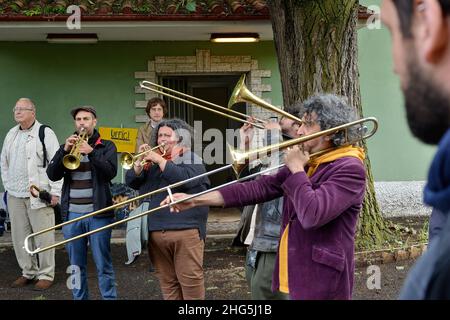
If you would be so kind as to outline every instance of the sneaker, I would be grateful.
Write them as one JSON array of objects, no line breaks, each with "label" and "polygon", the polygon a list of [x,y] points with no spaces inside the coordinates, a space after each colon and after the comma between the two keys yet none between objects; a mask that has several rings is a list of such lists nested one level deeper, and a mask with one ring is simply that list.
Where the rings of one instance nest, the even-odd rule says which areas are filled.
[{"label": "sneaker", "polygon": [[42,291],[46,290],[52,286],[53,285],[53,281],[41,279],[42,280],[38,280],[35,285],[33,290],[38,291]]},{"label": "sneaker", "polygon": [[23,276],[21,276],[13,282],[10,286],[13,288],[18,288],[25,287],[25,286],[34,282],[36,281],[33,279],[29,279]]}]

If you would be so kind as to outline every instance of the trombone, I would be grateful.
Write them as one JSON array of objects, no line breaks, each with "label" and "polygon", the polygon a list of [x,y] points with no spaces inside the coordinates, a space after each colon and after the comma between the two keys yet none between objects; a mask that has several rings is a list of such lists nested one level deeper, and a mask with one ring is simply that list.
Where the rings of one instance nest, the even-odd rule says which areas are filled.
[{"label": "trombone", "polygon": [[[140,81],[140,87],[151,91],[192,105],[212,112],[246,124],[251,124],[256,127],[261,129],[265,129],[262,124],[266,124],[267,121],[255,118],[256,123],[246,120],[250,118],[248,115],[231,109],[231,106],[239,102],[250,102],[268,110],[272,111],[302,124],[302,120],[266,102],[249,91],[245,85],[245,74],[241,76],[241,77],[233,91],[232,96],[229,101],[227,108],[181,92],[169,88],[149,81]],[[179,96],[194,100],[203,104],[204,105],[179,97]],[[180,96],[171,95],[165,91],[171,92]],[[225,111],[223,112],[217,110],[219,110]],[[210,107],[204,106],[209,105]],[[217,109],[210,108],[212,107]],[[235,115],[228,114],[230,113]]]},{"label": "trombone", "polygon": [[[132,220],[139,218],[170,206],[196,197],[235,183],[247,180],[270,171],[278,169],[284,166],[284,164],[274,167],[269,168],[263,171],[241,178],[238,177],[246,165],[245,162],[252,157],[256,156],[265,155],[269,152],[282,150],[287,148],[322,136],[331,135],[343,130],[347,132],[352,126],[359,125],[358,130],[359,134],[357,138],[353,140],[348,139],[349,135],[345,133],[346,141],[340,147],[351,145],[368,138],[374,135],[378,128],[378,122],[376,118],[372,117],[368,117],[309,135],[297,138],[273,145],[247,152],[239,152],[229,148],[233,159],[232,163],[208,172],[199,175],[141,195],[93,212],[77,218],[29,235],[25,239],[24,244],[24,248],[26,252],[32,255],[46,251],[79,239]],[[158,207],[110,224],[102,227],[59,242],[43,248],[30,249],[29,244],[30,239],[42,234],[56,229],[71,223],[79,221],[124,205],[140,199],[142,199],[161,192],[167,192],[172,198],[172,189],[197,179],[204,177],[226,170],[232,168],[238,179],[229,182],[176,201],[173,201],[169,204]],[[366,122],[373,122],[373,128],[368,134],[366,131],[367,127],[362,124]],[[311,155],[313,157],[331,150],[328,149]]]},{"label": "trombone", "polygon": [[79,149],[81,145],[84,141],[87,141],[87,130],[83,127],[82,127],[78,136],[78,140],[76,141],[72,147],[72,148],[69,153],[63,157],[63,163],[64,167],[70,170],[74,170],[78,168],[80,166],[82,155]]},{"label": "trombone", "polygon": [[[165,143],[161,143],[161,144],[157,146],[139,153],[134,155],[128,152],[123,152],[120,159],[120,163],[123,168],[128,170],[132,168],[135,162],[138,158],[147,153],[151,151],[158,150],[162,150],[161,156],[163,156],[166,154],[166,150],[164,149],[165,145]],[[145,165],[147,161],[146,160],[142,160],[140,165]]]},{"label": "trombone", "polygon": [[237,84],[233,91],[230,99],[228,105],[228,109],[231,109],[236,103],[243,102],[249,102],[257,105],[268,110],[272,111],[301,124],[302,120],[285,111],[278,108],[268,103],[251,92],[245,85],[245,80],[246,76],[243,74]]}]

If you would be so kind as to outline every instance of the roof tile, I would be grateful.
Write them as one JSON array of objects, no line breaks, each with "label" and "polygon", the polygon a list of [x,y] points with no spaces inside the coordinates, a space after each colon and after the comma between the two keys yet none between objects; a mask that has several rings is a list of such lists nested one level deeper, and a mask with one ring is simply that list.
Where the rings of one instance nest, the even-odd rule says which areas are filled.
[{"label": "roof tile", "polygon": [[[94,20],[103,20],[107,18],[121,20],[122,18],[140,20],[212,20],[235,19],[239,20],[254,19],[270,19],[268,7],[265,0],[196,0],[195,11],[191,12],[192,8],[188,8],[189,0],[182,1],[176,0],[0,0],[0,21],[37,20],[63,20],[68,14],[67,7],[74,4],[79,6],[85,19]],[[367,19],[370,14],[366,7],[360,6],[359,11],[359,17]]]}]

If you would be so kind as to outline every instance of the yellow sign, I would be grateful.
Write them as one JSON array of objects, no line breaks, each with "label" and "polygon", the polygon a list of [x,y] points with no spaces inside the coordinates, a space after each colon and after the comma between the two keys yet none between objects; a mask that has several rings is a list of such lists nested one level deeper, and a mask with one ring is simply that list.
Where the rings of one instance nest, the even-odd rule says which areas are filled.
[{"label": "yellow sign", "polygon": [[113,141],[116,146],[118,152],[128,152],[133,153],[135,152],[135,148],[138,129],[134,128],[118,128],[100,127],[99,132],[102,139],[109,140]]}]

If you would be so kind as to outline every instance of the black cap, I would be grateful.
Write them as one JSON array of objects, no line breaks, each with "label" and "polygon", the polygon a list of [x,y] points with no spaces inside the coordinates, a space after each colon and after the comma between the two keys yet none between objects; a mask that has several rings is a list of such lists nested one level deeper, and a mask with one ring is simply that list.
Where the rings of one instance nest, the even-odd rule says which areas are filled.
[{"label": "black cap", "polygon": [[93,114],[94,118],[97,118],[96,111],[92,106],[84,106],[80,107],[77,107],[71,110],[71,112],[70,112],[73,118],[75,119],[76,114],[80,111],[84,111],[89,112]]}]

